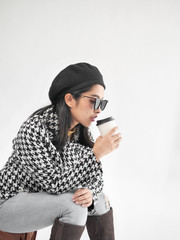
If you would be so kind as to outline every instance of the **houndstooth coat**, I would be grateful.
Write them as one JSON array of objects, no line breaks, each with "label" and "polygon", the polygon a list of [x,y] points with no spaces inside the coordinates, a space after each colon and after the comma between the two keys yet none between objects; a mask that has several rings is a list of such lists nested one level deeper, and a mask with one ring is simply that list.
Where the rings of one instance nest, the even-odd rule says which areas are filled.
[{"label": "houndstooth coat", "polygon": [[84,187],[89,189],[92,191],[94,203],[98,202],[98,197],[102,191],[103,188],[102,167],[101,163],[97,161],[92,149],[78,143],[79,135],[79,131],[77,130],[72,139],[67,141],[63,149],[59,152],[52,143],[52,139],[58,130],[58,120],[57,115],[53,106],[51,106],[41,114],[36,114],[24,122],[21,126],[16,137],[13,140],[13,150],[12,154],[9,158],[4,167],[0,172],[0,200],[6,200],[12,197],[21,191],[36,192],[44,191],[53,194],[61,194],[80,187]]}]

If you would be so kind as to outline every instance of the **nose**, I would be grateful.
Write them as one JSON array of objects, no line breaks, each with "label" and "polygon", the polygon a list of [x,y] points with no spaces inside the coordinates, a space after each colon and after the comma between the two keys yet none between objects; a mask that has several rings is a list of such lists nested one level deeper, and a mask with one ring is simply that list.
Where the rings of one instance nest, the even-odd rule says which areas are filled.
[{"label": "nose", "polygon": [[95,113],[99,114],[100,112],[101,114],[101,108],[99,107],[96,111],[95,109]]}]

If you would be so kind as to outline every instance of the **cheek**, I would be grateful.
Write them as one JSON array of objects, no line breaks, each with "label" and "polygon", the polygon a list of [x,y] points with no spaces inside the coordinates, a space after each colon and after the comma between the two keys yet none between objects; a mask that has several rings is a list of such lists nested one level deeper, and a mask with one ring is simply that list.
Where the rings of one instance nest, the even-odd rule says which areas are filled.
[{"label": "cheek", "polygon": [[85,114],[92,114],[93,110],[93,108],[92,103],[88,102],[84,105],[83,110]]},{"label": "cheek", "polygon": [[91,112],[92,111],[92,107],[90,102],[87,101],[87,102],[83,104],[80,106],[79,105],[80,108],[79,109],[82,114],[87,114]]}]

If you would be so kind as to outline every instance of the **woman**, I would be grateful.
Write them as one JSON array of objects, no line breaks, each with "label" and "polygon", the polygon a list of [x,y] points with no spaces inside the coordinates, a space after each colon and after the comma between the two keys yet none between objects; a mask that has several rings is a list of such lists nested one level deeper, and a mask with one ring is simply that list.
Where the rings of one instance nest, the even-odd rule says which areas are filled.
[{"label": "woman", "polygon": [[77,63],[67,67],[58,74],[52,83],[49,91],[50,105],[37,111],[28,118],[22,125],[16,137],[13,141],[13,152],[4,167],[0,172],[0,231],[14,233],[22,233],[35,231],[53,224],[50,240],[72,240],[80,239],[86,224],[90,239],[97,239],[109,240],[114,239],[113,214],[106,196],[102,193],[103,185],[101,158],[119,147],[121,138],[120,134],[113,135],[117,129],[115,128],[104,137],[99,136],[94,144],[88,129],[88,128],[101,111],[105,108],[108,100],[103,100],[105,86],[102,75],[96,67],[86,63]]}]

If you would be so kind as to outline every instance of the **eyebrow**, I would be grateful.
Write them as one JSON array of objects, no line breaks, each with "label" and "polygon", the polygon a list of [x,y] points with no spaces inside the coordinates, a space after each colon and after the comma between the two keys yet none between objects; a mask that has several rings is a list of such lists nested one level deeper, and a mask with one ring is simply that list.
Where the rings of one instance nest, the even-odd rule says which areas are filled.
[{"label": "eyebrow", "polygon": [[[95,94],[91,94],[90,96],[96,97],[100,99],[100,97],[99,96]],[[102,99],[103,99],[103,98],[102,97]]]}]

